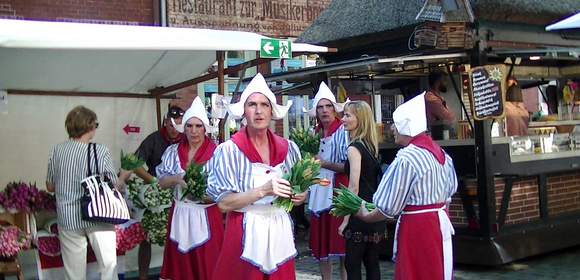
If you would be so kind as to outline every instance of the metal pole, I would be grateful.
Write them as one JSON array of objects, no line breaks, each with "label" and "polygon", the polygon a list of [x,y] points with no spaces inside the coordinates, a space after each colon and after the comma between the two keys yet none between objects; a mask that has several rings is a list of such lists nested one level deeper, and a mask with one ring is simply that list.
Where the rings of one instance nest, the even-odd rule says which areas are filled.
[{"label": "metal pole", "polygon": [[[495,184],[493,170],[491,165],[492,153],[493,148],[491,138],[491,120],[486,120],[480,121],[476,120],[474,123],[474,133],[476,153],[476,169],[479,209],[480,227],[480,234],[487,237],[492,237],[497,233],[495,195]],[[473,49],[471,61],[473,67],[487,64],[487,58],[486,54],[481,52],[479,44]]]}]

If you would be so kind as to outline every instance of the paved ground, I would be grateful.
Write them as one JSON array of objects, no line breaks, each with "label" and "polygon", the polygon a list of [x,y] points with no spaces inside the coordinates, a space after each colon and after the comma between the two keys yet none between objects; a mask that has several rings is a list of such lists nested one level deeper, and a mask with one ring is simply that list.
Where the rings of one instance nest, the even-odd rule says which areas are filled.
[{"label": "paved ground", "polygon": [[[498,280],[507,279],[511,280],[548,279],[564,279],[576,280],[580,279],[580,246],[524,260],[498,267],[487,267],[458,265],[455,269],[454,275],[457,280]],[[317,262],[311,257],[307,247],[307,242],[300,238],[297,243],[299,252],[299,255],[296,260],[296,274],[298,280],[308,280],[321,279],[319,275]],[[36,267],[33,251],[28,251],[20,256],[24,270],[26,279],[36,279]],[[126,260],[127,266],[127,270],[126,279],[136,279],[137,255],[137,250],[133,250],[127,254]],[[157,279],[162,258],[162,248],[154,246],[152,263],[151,275],[150,279]],[[393,264],[389,261],[381,261],[381,279],[392,279],[393,273]],[[333,279],[339,279],[336,269]],[[7,279],[16,279],[13,277],[7,277]]]}]

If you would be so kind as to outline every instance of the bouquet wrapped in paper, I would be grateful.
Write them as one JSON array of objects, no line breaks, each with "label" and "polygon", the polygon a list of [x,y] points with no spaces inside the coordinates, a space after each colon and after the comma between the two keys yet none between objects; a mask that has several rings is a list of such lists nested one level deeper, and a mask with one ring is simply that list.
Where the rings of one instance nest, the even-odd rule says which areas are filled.
[{"label": "bouquet wrapped in paper", "polygon": [[204,170],[204,166],[192,163],[188,167],[185,174],[183,179],[187,183],[187,187],[183,188],[180,200],[184,200],[186,198],[192,201],[202,201],[206,195],[207,181],[208,174]]},{"label": "bouquet wrapped in paper", "polygon": [[148,239],[152,244],[156,244],[160,246],[163,246],[165,242],[167,234],[167,225],[169,213],[169,207],[159,212],[154,212],[146,211],[141,221],[141,225],[143,229],[147,234]]},{"label": "bouquet wrapped in paper", "polygon": [[318,154],[320,142],[320,134],[315,133],[311,132],[314,130],[309,129],[293,128],[290,134],[290,139],[296,143],[300,150],[303,157],[307,154],[314,155]]},{"label": "bouquet wrapped in paper", "polygon": [[121,168],[125,170],[133,170],[138,168],[144,165],[145,162],[137,156],[136,155],[131,153],[125,154],[121,150]]},{"label": "bouquet wrapped in paper", "polygon": [[[140,212],[138,216],[142,215],[141,224],[143,231],[147,234],[147,238],[153,243],[163,245],[165,241],[166,231],[166,227],[169,211],[173,198],[173,194],[171,189],[164,189],[159,187],[156,180],[150,184],[144,184],[142,180],[137,178],[131,178],[127,184],[127,195],[132,204],[134,209]],[[136,236],[131,236],[136,240],[140,238],[138,234],[139,229],[134,228]]]},{"label": "bouquet wrapped in paper", "polygon": [[[335,216],[344,216],[356,214],[359,210],[363,201],[361,198],[353,193],[347,188],[341,185],[341,187],[333,190],[336,194],[333,198],[333,205],[330,213]],[[373,211],[376,207],[373,203],[365,202],[365,208],[369,211]]]},{"label": "bouquet wrapped in paper", "polygon": [[[306,154],[304,158],[294,164],[289,173],[284,174],[282,178],[290,182],[292,189],[292,193],[293,195],[305,192],[312,184],[317,184],[321,181],[318,177],[320,173],[320,163],[313,158],[310,154]],[[290,198],[283,198],[279,197],[274,201],[274,205],[285,210],[286,212],[290,212],[293,207],[293,203]]]}]

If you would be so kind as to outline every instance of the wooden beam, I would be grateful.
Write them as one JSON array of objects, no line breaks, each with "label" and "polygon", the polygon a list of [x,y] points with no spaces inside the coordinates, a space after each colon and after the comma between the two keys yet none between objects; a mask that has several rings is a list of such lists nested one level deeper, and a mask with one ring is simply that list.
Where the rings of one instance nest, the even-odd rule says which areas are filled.
[{"label": "wooden beam", "polygon": [[223,51],[217,51],[216,54],[216,59],[218,63],[217,75],[218,81],[218,93],[220,96],[224,96],[225,90],[225,73],[224,69],[225,57],[225,52]]},{"label": "wooden beam", "polygon": [[[115,93],[99,92],[86,92],[52,91],[28,90],[19,90],[7,89],[8,94],[17,95],[28,95],[51,96],[58,96],[81,97],[97,97],[120,98],[156,98],[148,94],[130,93],[121,93],[113,92]],[[164,96],[160,98],[167,99],[172,99],[172,96]]]},{"label": "wooden beam", "polygon": [[[212,72],[192,79],[169,86],[165,87],[161,87],[155,88],[149,91],[152,96],[159,96],[177,90],[203,82],[214,79],[218,77],[218,72]],[[252,60],[230,67],[224,69],[224,74],[227,75],[235,74],[243,69],[254,67],[260,64],[271,61],[273,59],[266,59],[258,58],[253,60]]]},{"label": "wooden beam", "polygon": [[155,98],[156,100],[156,113],[157,123],[158,129],[161,129],[162,125],[161,114],[161,104],[160,102],[161,96],[159,96]]}]

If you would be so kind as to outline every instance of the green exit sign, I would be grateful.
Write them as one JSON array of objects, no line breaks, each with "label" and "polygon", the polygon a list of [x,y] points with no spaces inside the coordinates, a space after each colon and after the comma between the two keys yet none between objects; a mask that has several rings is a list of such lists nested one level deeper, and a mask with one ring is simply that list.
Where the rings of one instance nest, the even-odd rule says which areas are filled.
[{"label": "green exit sign", "polygon": [[292,58],[291,41],[287,40],[269,39],[261,39],[260,50],[260,58]]}]

